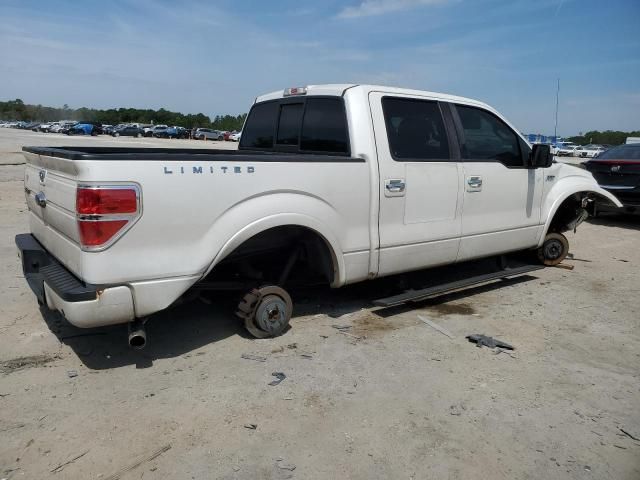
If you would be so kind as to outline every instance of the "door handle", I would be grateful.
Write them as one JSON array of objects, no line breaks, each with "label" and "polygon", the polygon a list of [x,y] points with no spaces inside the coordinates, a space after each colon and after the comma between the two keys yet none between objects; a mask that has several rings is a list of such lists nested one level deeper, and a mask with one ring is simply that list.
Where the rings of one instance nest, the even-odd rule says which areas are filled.
[{"label": "door handle", "polygon": [[389,192],[394,193],[399,193],[404,192],[405,188],[405,182],[402,180],[398,179],[395,179],[391,180],[387,180],[385,186],[385,187]]},{"label": "door handle", "polygon": [[483,180],[482,182],[482,177],[478,176],[471,176],[467,178],[468,191],[480,191],[482,188]]},{"label": "door handle", "polygon": [[468,185],[471,187],[476,187],[474,188],[481,187],[483,182],[481,177],[473,176],[475,177],[470,177],[467,181]]}]

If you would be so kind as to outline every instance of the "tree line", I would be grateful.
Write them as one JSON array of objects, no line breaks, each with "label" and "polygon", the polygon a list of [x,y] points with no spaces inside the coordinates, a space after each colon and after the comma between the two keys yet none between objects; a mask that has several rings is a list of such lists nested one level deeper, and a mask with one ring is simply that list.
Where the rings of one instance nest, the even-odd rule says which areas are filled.
[{"label": "tree line", "polygon": [[598,131],[590,131],[580,135],[567,138],[566,140],[573,142],[579,145],[594,144],[619,145],[625,143],[627,137],[640,137],[640,131],[633,131],[627,132],[607,130],[602,132]]},{"label": "tree line", "polygon": [[63,120],[92,121],[113,125],[124,123],[163,124],[188,128],[202,127],[228,131],[241,130],[247,114],[233,115],[216,115],[213,120],[208,116],[201,113],[195,114],[185,114],[171,111],[160,108],[160,110],[127,108],[109,109],[102,110],[83,107],[74,109],[65,104],[62,108],[26,104],[20,99],[0,103],[0,119],[11,121],[30,121],[49,122]]}]

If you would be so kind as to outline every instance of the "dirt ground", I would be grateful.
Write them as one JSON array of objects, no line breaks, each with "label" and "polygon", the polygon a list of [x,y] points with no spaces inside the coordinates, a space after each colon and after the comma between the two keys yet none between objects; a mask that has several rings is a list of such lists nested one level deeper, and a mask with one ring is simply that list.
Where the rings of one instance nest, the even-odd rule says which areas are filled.
[{"label": "dirt ground", "polygon": [[[125,326],[86,331],[71,327],[57,315],[40,310],[24,280],[14,247],[14,235],[28,230],[20,165],[0,165],[0,479],[317,479],[340,478],[367,479],[640,479],[640,222],[637,218],[609,216],[591,220],[569,234],[574,270],[549,268],[515,280],[504,281],[403,308],[377,310],[370,302],[379,295],[379,281],[335,291],[310,290],[297,295],[292,329],[280,338],[265,340],[249,339],[231,312],[233,305],[225,298],[218,304],[192,303],[157,314],[148,323],[149,347],[137,352],[127,348]],[[18,144],[60,144],[72,142],[124,143],[119,139],[58,139],[50,135],[0,130],[0,155],[6,159]],[[494,352],[467,342],[465,336],[476,332],[495,336],[517,347],[513,354]],[[451,339],[420,321],[420,314],[453,334]],[[273,372],[283,372],[287,378],[272,387]],[[168,141],[140,140],[166,145]]]}]

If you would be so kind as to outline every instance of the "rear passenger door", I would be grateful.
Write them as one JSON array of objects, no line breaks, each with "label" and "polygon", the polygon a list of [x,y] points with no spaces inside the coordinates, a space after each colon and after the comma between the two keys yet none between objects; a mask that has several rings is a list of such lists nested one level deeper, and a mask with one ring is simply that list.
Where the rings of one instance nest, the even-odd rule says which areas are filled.
[{"label": "rear passenger door", "polygon": [[458,134],[463,168],[463,179],[462,235],[458,260],[465,260],[532,247],[537,244],[541,227],[540,218],[544,170],[528,168],[529,147],[515,131],[493,112],[476,106],[450,104]]},{"label": "rear passenger door", "polygon": [[443,112],[441,104],[435,99],[378,92],[372,92],[369,97],[376,143],[380,178],[379,187],[379,236],[380,242],[379,275],[385,275],[454,262],[457,257],[461,228],[461,167],[458,160],[458,150],[448,134],[453,128],[450,112]]}]

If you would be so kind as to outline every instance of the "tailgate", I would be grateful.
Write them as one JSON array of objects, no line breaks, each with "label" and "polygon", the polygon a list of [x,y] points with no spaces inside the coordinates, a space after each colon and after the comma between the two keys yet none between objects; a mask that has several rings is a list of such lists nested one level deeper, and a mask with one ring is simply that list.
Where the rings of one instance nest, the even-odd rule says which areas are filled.
[{"label": "tailgate", "polygon": [[28,152],[24,152],[27,162],[25,169],[25,193],[27,205],[30,213],[29,217],[31,232],[47,250],[76,275],[81,276],[81,251],[79,245],[79,236],[75,213],[76,191],[76,168],[72,160]]}]

